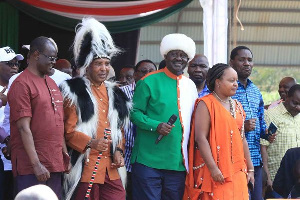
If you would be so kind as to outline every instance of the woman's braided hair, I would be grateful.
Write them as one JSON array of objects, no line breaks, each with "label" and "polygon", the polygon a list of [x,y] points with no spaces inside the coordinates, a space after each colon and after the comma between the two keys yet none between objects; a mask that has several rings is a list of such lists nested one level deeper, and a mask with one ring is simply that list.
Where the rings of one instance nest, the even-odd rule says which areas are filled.
[{"label": "woman's braided hair", "polygon": [[207,80],[206,80],[208,88],[211,92],[214,91],[215,87],[215,83],[216,79],[220,79],[224,72],[227,68],[230,68],[230,66],[226,64],[222,63],[217,63],[219,64],[215,64],[212,68],[209,69],[207,76]]}]

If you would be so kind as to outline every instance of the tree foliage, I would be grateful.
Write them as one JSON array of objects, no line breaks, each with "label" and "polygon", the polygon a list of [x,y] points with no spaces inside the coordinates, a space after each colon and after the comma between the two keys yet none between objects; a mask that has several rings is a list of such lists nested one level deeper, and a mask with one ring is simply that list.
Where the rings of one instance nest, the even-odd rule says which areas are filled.
[{"label": "tree foliage", "polygon": [[262,93],[265,104],[269,104],[269,103],[278,99],[279,99],[278,90],[278,86],[281,79],[288,76],[296,78],[296,79],[299,84],[300,78],[300,68],[296,68],[272,67],[254,67],[250,78],[254,83],[260,90]]}]

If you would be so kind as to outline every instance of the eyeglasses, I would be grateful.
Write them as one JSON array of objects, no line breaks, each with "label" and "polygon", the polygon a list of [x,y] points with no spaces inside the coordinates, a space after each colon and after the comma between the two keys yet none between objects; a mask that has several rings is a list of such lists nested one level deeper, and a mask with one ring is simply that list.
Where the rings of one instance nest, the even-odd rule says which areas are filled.
[{"label": "eyeglasses", "polygon": [[39,51],[40,54],[46,57],[47,57],[50,62],[56,62],[58,59],[58,57],[52,56],[48,56],[40,52]]},{"label": "eyeglasses", "polygon": [[16,62],[3,61],[3,63],[4,63],[10,67],[11,68],[15,66],[18,67],[20,67],[20,63]]}]

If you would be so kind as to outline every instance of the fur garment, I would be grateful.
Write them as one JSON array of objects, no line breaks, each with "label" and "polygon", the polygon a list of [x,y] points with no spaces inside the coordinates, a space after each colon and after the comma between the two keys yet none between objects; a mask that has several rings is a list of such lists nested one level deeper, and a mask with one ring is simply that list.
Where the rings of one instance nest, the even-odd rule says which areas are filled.
[{"label": "fur garment", "polygon": [[[83,77],[68,80],[62,83],[60,86],[64,99],[68,99],[70,102],[70,106],[75,105],[78,119],[76,130],[81,132],[93,138],[96,138],[97,126],[99,118],[98,107],[97,102],[92,93],[89,80]],[[125,94],[117,87],[116,83],[108,82],[104,82],[106,86],[109,100],[108,120],[109,120],[111,131],[112,147],[113,153],[116,149],[117,145],[121,143],[123,138],[122,132],[121,130],[123,126],[129,123],[129,115],[132,104]],[[70,200],[81,178],[84,163],[89,157],[89,149],[83,154],[71,149],[70,155],[71,157],[72,168],[69,174],[65,174],[63,186],[64,190],[64,199]],[[125,167],[120,167],[118,171],[125,189],[126,182],[126,171]]]}]

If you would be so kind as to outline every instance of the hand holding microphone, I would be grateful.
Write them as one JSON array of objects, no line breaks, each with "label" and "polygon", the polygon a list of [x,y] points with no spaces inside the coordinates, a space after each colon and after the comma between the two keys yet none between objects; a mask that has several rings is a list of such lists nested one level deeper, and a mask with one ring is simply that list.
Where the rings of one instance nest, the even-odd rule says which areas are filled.
[{"label": "hand holding microphone", "polygon": [[177,119],[177,117],[174,113],[169,119],[167,123],[160,123],[157,128],[157,132],[160,134],[158,138],[156,139],[155,143],[158,144],[158,143],[163,137],[164,136],[168,135],[173,127],[175,126],[173,125]]}]

